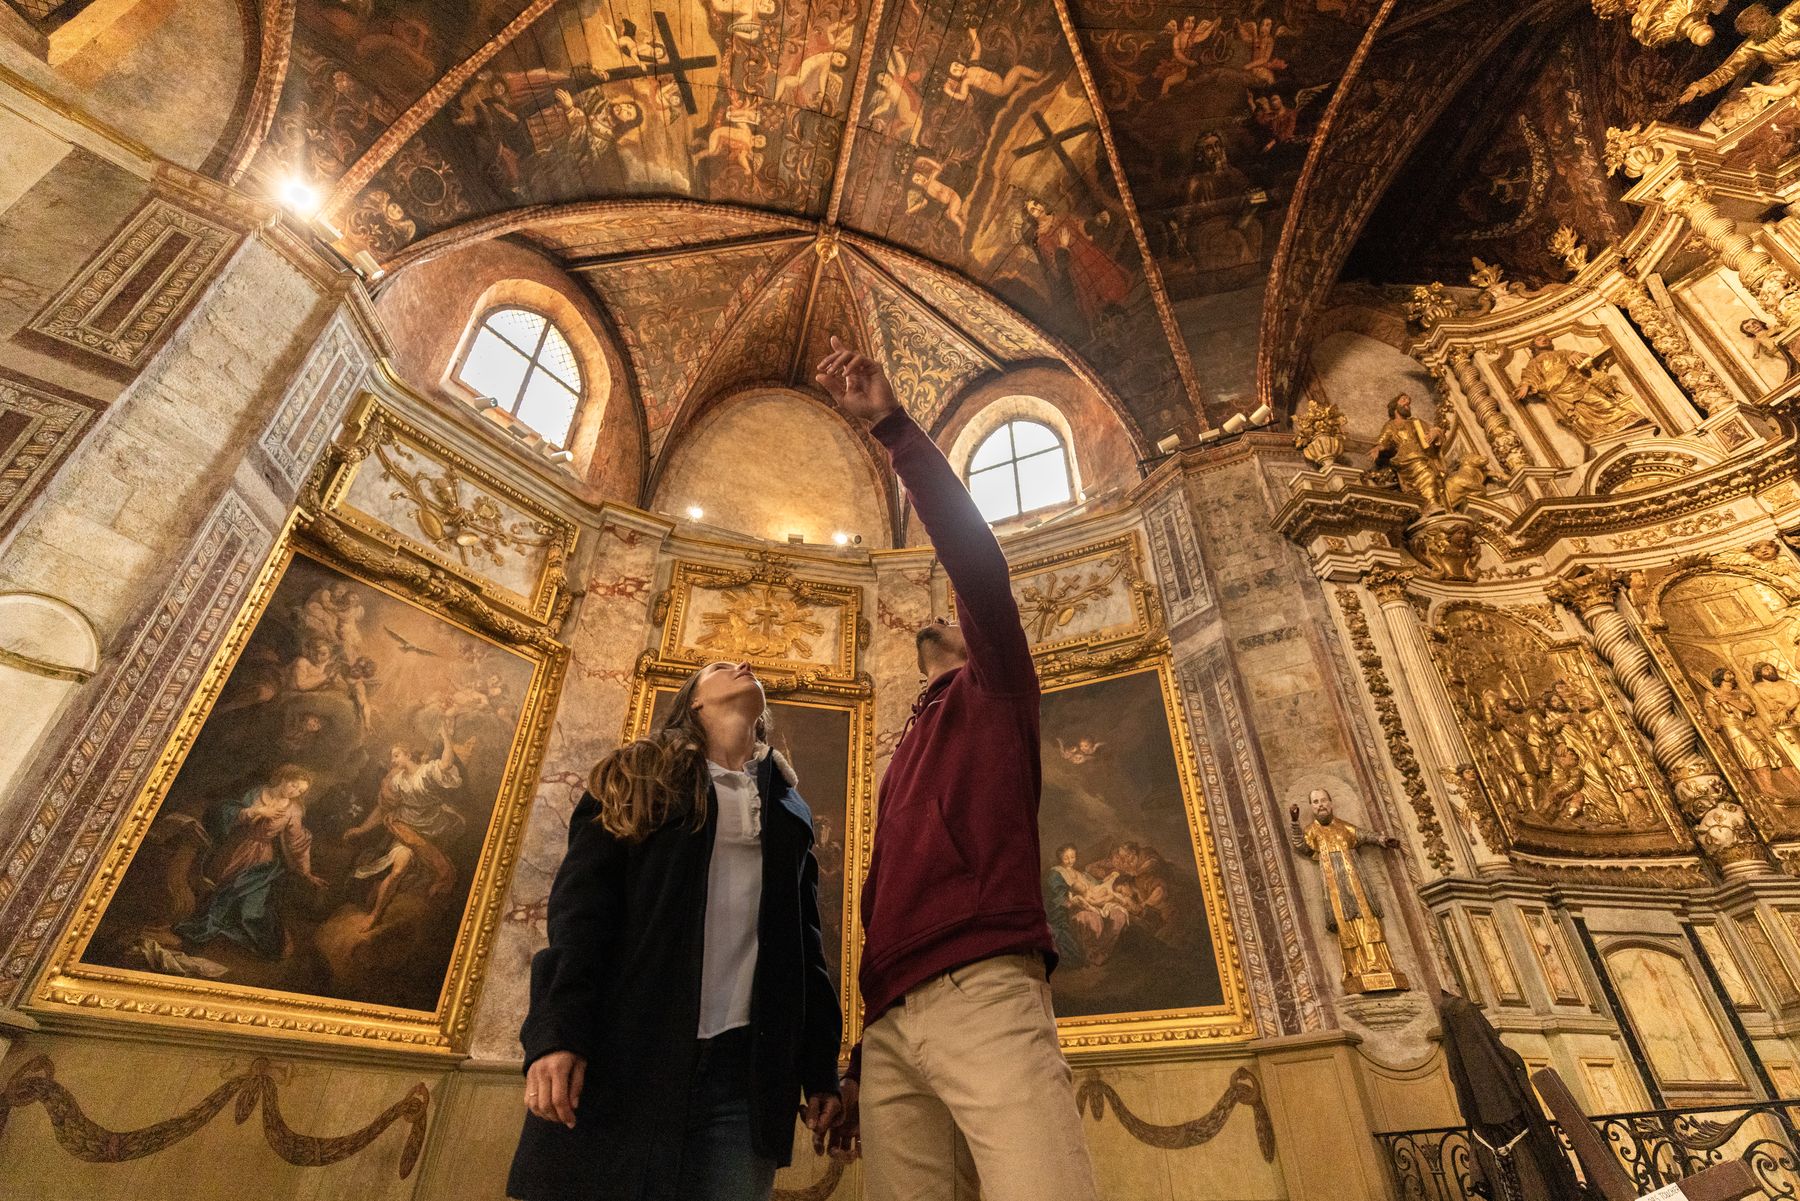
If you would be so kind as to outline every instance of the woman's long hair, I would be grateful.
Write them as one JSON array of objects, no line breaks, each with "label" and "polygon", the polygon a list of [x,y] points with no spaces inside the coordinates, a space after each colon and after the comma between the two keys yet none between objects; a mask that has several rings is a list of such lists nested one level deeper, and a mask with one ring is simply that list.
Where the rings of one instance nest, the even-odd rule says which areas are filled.
[{"label": "woman's long hair", "polygon": [[[706,767],[706,736],[693,705],[693,696],[704,668],[690,676],[675,694],[668,712],[647,735],[622,746],[599,761],[589,779],[588,790],[600,802],[596,819],[608,833],[628,842],[639,841],[668,823],[685,818],[693,831],[703,828],[708,816],[710,774]],[[769,716],[766,709],[756,722],[755,737],[759,745],[768,739]]]}]

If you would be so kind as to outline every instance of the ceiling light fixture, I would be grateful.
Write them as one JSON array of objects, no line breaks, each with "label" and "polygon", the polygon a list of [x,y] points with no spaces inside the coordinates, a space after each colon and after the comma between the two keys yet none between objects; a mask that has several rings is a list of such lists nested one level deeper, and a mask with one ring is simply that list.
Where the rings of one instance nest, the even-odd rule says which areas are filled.
[{"label": "ceiling light fixture", "polygon": [[298,176],[289,176],[282,181],[278,189],[278,194],[281,204],[295,215],[304,218],[311,218],[318,210],[321,201],[317,190]]}]

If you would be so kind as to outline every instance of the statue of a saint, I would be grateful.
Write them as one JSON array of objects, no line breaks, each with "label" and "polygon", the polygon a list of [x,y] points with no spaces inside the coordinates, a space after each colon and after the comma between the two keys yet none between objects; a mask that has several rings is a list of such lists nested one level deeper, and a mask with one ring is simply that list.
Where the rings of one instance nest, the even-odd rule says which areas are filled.
[{"label": "statue of a saint", "polygon": [[1308,798],[1315,820],[1303,832],[1299,824],[1299,805],[1290,805],[1290,836],[1295,852],[1317,860],[1321,871],[1327,906],[1327,927],[1339,937],[1343,960],[1343,988],[1350,994],[1408,989],[1407,977],[1395,969],[1381,926],[1378,903],[1365,887],[1356,860],[1356,850],[1364,845],[1396,849],[1401,845],[1396,838],[1378,839],[1335,817],[1332,799],[1327,789],[1313,789]]},{"label": "statue of a saint", "polygon": [[1761,2],[1749,5],[1735,18],[1735,29],[1746,38],[1718,67],[1687,87],[1679,97],[1679,105],[1717,90],[1757,67],[1766,66],[1772,69],[1768,80],[1751,86],[1771,97],[1790,94],[1800,87],[1800,0],[1786,4],[1778,15]]},{"label": "statue of a saint", "polygon": [[1588,445],[1646,421],[1647,417],[1621,385],[1598,364],[1608,350],[1592,356],[1555,348],[1550,336],[1540,335],[1531,342],[1532,355],[1522,372],[1515,400],[1540,400],[1547,404],[1558,422]]},{"label": "statue of a saint", "polygon": [[1410,398],[1402,393],[1388,403],[1388,418],[1372,450],[1376,467],[1391,467],[1398,477],[1401,489],[1425,500],[1430,509],[1442,508],[1444,504],[1443,484],[1447,473],[1441,458],[1441,446],[1446,433],[1442,427],[1427,427],[1423,421],[1413,416]]}]

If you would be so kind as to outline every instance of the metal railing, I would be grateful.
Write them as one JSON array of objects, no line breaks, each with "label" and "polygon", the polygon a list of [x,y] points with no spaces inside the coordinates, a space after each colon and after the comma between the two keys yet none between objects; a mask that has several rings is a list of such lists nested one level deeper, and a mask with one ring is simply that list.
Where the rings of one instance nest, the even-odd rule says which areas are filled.
[{"label": "metal railing", "polygon": [[[1800,1098],[1771,1101],[1643,1111],[1597,1116],[1589,1119],[1643,1195],[1727,1160],[1743,1159],[1770,1201],[1800,1201],[1800,1131],[1796,1127]],[[1470,1132],[1465,1126],[1376,1133],[1403,1201],[1526,1201],[1515,1179],[1492,1180],[1484,1190]]]}]

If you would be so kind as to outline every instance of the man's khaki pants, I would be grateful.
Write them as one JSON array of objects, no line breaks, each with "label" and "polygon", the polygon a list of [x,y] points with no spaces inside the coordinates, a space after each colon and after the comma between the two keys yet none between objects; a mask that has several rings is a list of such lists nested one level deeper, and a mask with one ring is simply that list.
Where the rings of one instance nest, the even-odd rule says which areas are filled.
[{"label": "man's khaki pants", "polygon": [[868,1201],[1096,1201],[1096,1185],[1075,1103],[1071,1072],[1058,1044],[1050,992],[1041,958],[1035,954],[992,957],[937,976],[917,986],[864,1032],[859,1114]]}]

